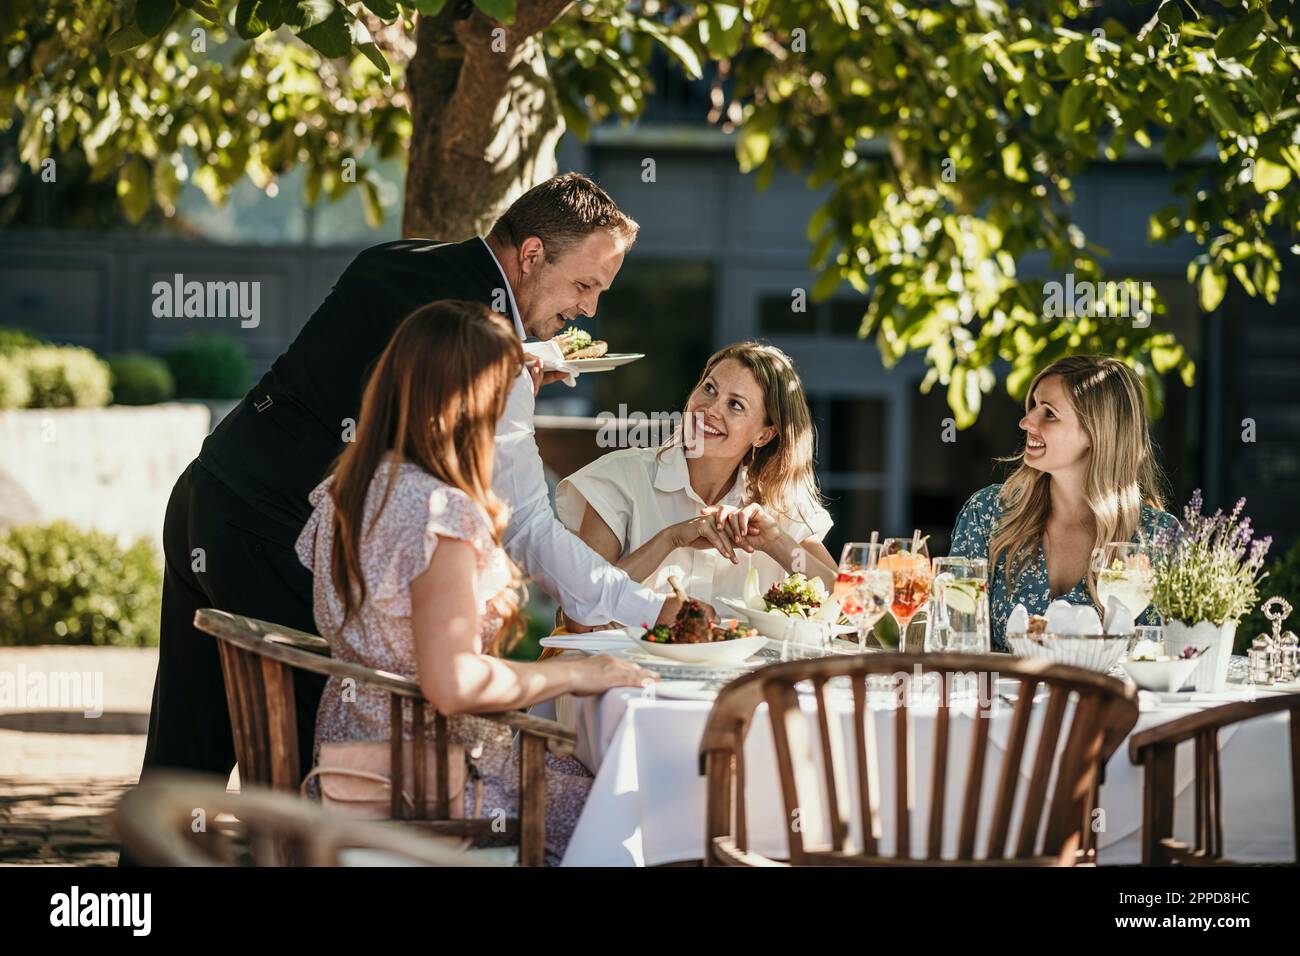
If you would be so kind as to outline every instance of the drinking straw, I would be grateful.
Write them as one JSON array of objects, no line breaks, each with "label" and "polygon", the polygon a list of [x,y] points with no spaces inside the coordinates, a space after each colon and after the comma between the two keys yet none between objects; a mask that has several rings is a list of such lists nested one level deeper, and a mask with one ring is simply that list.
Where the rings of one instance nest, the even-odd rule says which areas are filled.
[{"label": "drinking straw", "polygon": [[914,532],[912,542],[912,553],[915,554],[919,549],[921,534],[920,529],[914,529]]}]

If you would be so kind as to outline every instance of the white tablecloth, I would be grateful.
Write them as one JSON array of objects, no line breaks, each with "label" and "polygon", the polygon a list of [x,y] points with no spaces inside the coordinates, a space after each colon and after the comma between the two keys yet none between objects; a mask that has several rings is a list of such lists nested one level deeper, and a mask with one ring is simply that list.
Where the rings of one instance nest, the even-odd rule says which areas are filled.
[{"label": "white tablecloth", "polygon": [[[698,745],[712,704],[706,701],[672,700],[625,688],[589,698],[561,697],[555,704],[555,717],[578,732],[578,758],[597,775],[563,862],[567,866],[653,865],[703,857],[706,784],[698,772]],[[1294,858],[1287,718],[1284,712],[1228,728],[1220,734],[1225,851],[1234,861],[1285,862]],[[1140,863],[1141,769],[1130,764],[1126,740],[1107,764],[1098,821],[1098,860],[1104,864]],[[766,709],[760,706],[746,742],[749,828],[752,849],[773,856],[784,856],[786,830]],[[873,709],[878,763],[872,770],[872,790],[882,853],[893,854],[893,709]],[[919,707],[911,709],[913,752],[910,756],[913,855],[922,855],[927,825],[932,738],[927,725],[934,711]],[[974,702],[953,708],[949,736],[949,785],[945,808],[945,855],[951,855],[959,825]],[[853,785],[851,701],[845,696],[829,702],[838,719],[831,722],[839,778],[841,811],[850,816],[850,839],[856,844],[861,823],[848,787]],[[980,816],[985,822],[991,816],[1012,709],[1003,703],[993,709]],[[1135,731],[1250,694],[1248,689],[1232,688],[1220,696],[1198,695],[1193,702],[1162,703],[1145,694]],[[1193,822],[1192,743],[1179,747],[1175,836],[1190,841]],[[825,800],[800,822],[809,841],[825,833]],[[1040,701],[1031,720],[1022,774],[1028,766],[1044,707]],[[814,724],[810,723],[810,754],[820,773],[820,749]],[[1011,833],[1018,834],[1020,807],[1016,808]],[[983,854],[986,834],[977,835],[977,853]]]}]

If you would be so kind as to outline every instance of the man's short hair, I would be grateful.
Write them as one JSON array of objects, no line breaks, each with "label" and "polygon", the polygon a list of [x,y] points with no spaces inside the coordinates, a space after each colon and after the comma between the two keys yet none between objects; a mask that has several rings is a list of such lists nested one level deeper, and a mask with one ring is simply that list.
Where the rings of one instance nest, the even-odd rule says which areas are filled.
[{"label": "man's short hair", "polygon": [[498,218],[489,235],[517,247],[530,236],[541,238],[548,263],[562,256],[597,229],[608,230],[630,247],[635,241],[640,226],[621,211],[607,193],[587,176],[571,172],[553,177],[531,188],[521,196]]}]

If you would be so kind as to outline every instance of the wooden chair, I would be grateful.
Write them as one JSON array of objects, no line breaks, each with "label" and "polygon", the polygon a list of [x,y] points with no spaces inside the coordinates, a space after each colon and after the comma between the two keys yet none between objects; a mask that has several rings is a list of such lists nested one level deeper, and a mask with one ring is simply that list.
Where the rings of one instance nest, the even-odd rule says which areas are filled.
[{"label": "wooden chair", "polygon": [[410,707],[413,741],[423,741],[426,731],[426,702],[417,681],[328,657],[328,644],[318,636],[214,609],[199,609],[194,626],[218,639],[241,781],[297,793],[304,770],[299,766],[297,724],[291,667],[347,679],[384,690],[391,696],[391,742],[392,818],[417,820],[425,830],[497,844],[518,844],[520,865],[535,866],[543,864],[545,837],[545,753],[572,754],[575,744],[575,734],[557,723],[518,712],[476,715],[521,732],[520,817],[502,823],[487,818],[450,820],[447,718],[433,711],[437,765],[433,818],[426,819],[426,747],[413,747],[413,804],[409,809],[401,798],[404,790],[403,709]]},{"label": "wooden chair", "polygon": [[411,833],[409,827],[356,819],[280,792],[252,786],[230,794],[216,777],[161,771],[125,794],[112,818],[127,854],[149,866],[282,866],[285,846],[292,848],[287,859],[306,866],[368,865],[474,866],[491,865],[464,850],[453,840]]},{"label": "wooden chair", "polygon": [[[1077,861],[1101,769],[1137,720],[1136,691],[1120,681],[1089,671],[1031,660],[973,655],[882,654],[834,657],[769,665],[735,680],[721,691],[713,708],[700,745],[701,773],[707,777],[705,865],[780,865],[750,850],[747,829],[744,742],[757,706],[767,702],[786,820],[824,796],[829,815],[830,846],[808,846],[798,827],[788,827],[789,865],[911,865],[917,863],[1072,865]],[[964,780],[956,780],[964,801],[955,861],[943,860],[944,812],[930,813],[925,860],[911,859],[907,700],[900,694],[894,733],[896,854],[890,858],[879,854],[867,769],[875,760],[877,742],[867,731],[867,677],[917,673],[948,675],[991,674],[1020,681],[984,856],[975,857],[990,719],[973,719],[970,754]],[[841,812],[826,702],[826,683],[837,678],[846,679],[851,690],[857,779],[855,788],[864,844],[855,850],[847,847],[849,824]],[[929,786],[930,808],[943,807],[950,775],[963,769],[948,766],[950,707],[946,693],[934,716],[935,757]],[[1049,691],[1037,740],[1018,835],[1010,833],[1035,692],[1041,686]],[[825,789],[817,787],[815,769],[805,757],[809,718],[817,720]],[[796,685],[811,682],[816,716],[801,712]],[[1067,703],[1074,698],[1073,717],[1058,754]],[[1056,788],[1048,795],[1053,768],[1056,772]]]},{"label": "wooden chair", "polygon": [[[1223,858],[1224,847],[1218,731],[1226,726],[1288,710],[1292,794],[1292,814],[1297,861],[1300,861],[1300,722],[1296,711],[1300,710],[1300,694],[1288,694],[1226,704],[1170,721],[1133,735],[1129,744],[1130,760],[1143,768],[1143,806],[1142,863],[1148,865],[1231,865],[1231,861]],[[1177,745],[1188,740],[1194,741],[1194,848],[1173,838],[1175,791],[1175,761]]]}]

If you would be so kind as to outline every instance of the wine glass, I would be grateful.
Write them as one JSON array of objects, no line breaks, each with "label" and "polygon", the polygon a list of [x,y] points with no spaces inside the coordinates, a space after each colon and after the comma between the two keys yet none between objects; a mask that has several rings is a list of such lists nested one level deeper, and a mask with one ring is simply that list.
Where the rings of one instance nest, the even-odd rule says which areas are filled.
[{"label": "wine glass", "polygon": [[1153,587],[1151,551],[1148,542],[1111,542],[1092,551],[1091,566],[1095,578],[1097,594],[1104,614],[1111,597],[1118,598],[1132,614],[1135,619],[1142,614],[1151,603]]},{"label": "wine glass", "polygon": [[900,649],[906,649],[906,629],[916,614],[929,600],[932,576],[931,564],[925,539],[915,536],[911,538],[888,538],[883,542],[882,553],[877,562],[877,567],[891,572],[893,580],[893,597],[891,610],[898,624]]},{"label": "wine glass", "polygon": [[878,543],[849,542],[844,546],[837,573],[833,596],[840,604],[841,610],[857,628],[859,649],[865,651],[870,632],[887,611],[893,599],[893,577],[890,571],[876,567],[883,546]]}]

